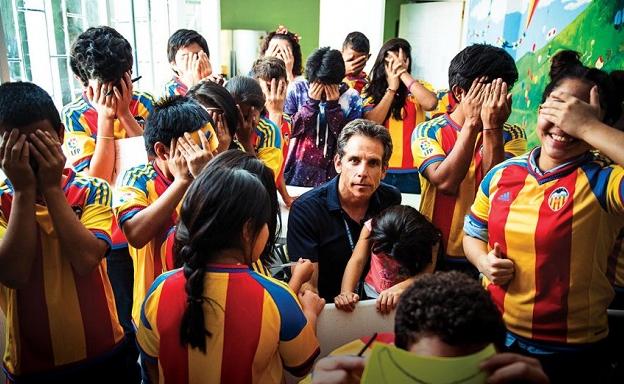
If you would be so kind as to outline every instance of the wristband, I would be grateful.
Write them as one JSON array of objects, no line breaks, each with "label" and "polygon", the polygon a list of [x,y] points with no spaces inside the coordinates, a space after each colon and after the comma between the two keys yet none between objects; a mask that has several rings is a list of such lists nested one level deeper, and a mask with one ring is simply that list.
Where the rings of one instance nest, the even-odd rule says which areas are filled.
[{"label": "wristband", "polygon": [[411,92],[411,88],[414,84],[418,82],[416,79],[412,79],[412,80],[408,86],[407,87],[408,91]]},{"label": "wristband", "polygon": [[115,137],[109,136],[96,136],[97,139],[102,139],[107,140],[105,139],[111,140],[115,140]]},{"label": "wristband", "polygon": [[502,128],[483,128],[483,131],[498,131],[504,129]]}]

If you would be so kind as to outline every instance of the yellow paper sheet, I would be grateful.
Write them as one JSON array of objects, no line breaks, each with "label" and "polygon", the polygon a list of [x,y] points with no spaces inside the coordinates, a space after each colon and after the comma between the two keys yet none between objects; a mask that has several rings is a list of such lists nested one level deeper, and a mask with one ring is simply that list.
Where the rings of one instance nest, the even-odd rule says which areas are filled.
[{"label": "yellow paper sheet", "polygon": [[472,355],[451,358],[419,356],[404,350],[399,349],[391,345],[377,344],[374,348],[365,368],[361,383],[370,384],[395,384],[406,383],[439,384],[484,384],[487,376],[478,367],[479,363],[495,354],[494,346],[490,345],[481,351]]}]

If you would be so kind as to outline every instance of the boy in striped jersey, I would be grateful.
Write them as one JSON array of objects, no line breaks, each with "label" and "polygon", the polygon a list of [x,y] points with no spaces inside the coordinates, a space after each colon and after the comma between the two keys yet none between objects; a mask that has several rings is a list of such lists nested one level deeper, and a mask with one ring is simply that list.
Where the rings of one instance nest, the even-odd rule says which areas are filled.
[{"label": "boy in striped jersey", "polygon": [[[95,28],[90,28],[78,36],[71,49],[70,63],[73,73],[80,80],[84,91],[73,101],[65,106],[62,111],[65,127],[63,148],[65,155],[76,171],[106,180],[112,184],[118,172],[115,168],[117,154],[115,140],[141,136],[143,132],[142,123],[153,109],[153,99],[151,95],[133,90],[131,75],[133,62],[132,49],[128,41],[113,28],[103,26]],[[132,292],[132,264],[128,250],[127,241],[114,220],[112,232],[112,250],[107,257],[107,269],[115,297],[119,318],[128,338],[134,338],[134,329],[131,322]]]},{"label": "boy in striped jersey", "polygon": [[166,271],[163,245],[171,227],[175,224],[179,205],[191,182],[201,171],[205,165],[212,157],[218,143],[209,115],[199,104],[188,98],[179,95],[160,100],[146,122],[144,136],[148,153],[153,159],[150,163],[129,169],[124,176],[115,205],[115,214],[121,229],[128,240],[130,253],[134,267],[134,287],[132,317],[137,324],[141,304],[149,287],[157,276]]},{"label": "boy in striped jersey", "polygon": [[74,172],[71,168],[64,168],[65,161],[60,142],[63,136],[63,124],[50,96],[42,89],[31,83],[8,83],[0,86],[0,121],[2,170],[8,177],[0,187],[0,303],[6,316],[7,343],[2,364],[10,382],[91,382],[94,377],[111,382],[138,382],[136,360],[128,359],[130,351],[117,317],[113,295],[106,271],[106,262],[102,259],[110,252],[112,223],[111,190],[105,181]]},{"label": "boy in striped jersey", "polygon": [[505,123],[511,112],[511,96],[508,92],[518,78],[518,73],[512,57],[502,49],[487,45],[476,44],[462,50],[451,62],[449,69],[450,96],[458,102],[452,112],[423,123],[416,127],[412,136],[412,153],[420,176],[422,196],[420,210],[442,233],[446,256],[444,269],[456,269],[468,272],[476,277],[477,273],[465,257],[462,247],[463,219],[474,199],[477,188],[483,177],[492,167],[507,158],[523,154],[526,150],[526,137],[523,129]]}]

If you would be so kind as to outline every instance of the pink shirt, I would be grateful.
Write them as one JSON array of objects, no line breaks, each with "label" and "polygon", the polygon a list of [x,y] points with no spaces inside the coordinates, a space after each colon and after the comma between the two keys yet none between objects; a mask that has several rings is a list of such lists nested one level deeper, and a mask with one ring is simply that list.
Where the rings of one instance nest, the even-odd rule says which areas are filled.
[{"label": "pink shirt", "polygon": [[[400,265],[397,261],[382,253],[379,254],[371,251],[371,256],[370,269],[365,279],[365,282],[374,288],[379,293],[405,280],[407,278],[400,273]],[[370,231],[372,230],[371,220],[369,220],[365,223],[365,227]]]}]

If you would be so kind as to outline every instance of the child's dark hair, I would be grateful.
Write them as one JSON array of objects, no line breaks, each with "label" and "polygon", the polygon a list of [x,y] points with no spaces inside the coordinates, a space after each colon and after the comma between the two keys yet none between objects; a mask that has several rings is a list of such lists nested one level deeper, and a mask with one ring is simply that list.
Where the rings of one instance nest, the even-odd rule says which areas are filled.
[{"label": "child's dark hair", "polygon": [[340,51],[332,49],[328,47],[323,47],[314,51],[307,60],[305,74],[307,80],[311,83],[318,81],[323,84],[333,85],[334,84],[340,84],[345,76],[345,65]]},{"label": "child's dark hair", "polygon": [[284,62],[280,59],[276,57],[264,56],[255,61],[251,71],[254,78],[266,81],[269,81],[273,79],[279,80],[282,79],[287,80],[287,75],[286,68]]},{"label": "child's dark hair", "polygon": [[342,45],[343,49],[350,47],[353,51],[368,54],[370,51],[370,46],[369,39],[361,32],[356,31],[348,34],[345,39]]},{"label": "child's dark hair", "polygon": [[422,337],[435,336],[448,345],[459,347],[480,347],[492,343],[499,348],[504,345],[506,330],[500,313],[487,292],[476,280],[461,272],[451,271],[419,276],[411,286],[404,291],[398,305],[395,320],[395,343],[397,347],[407,350]]},{"label": "child's dark hair", "polygon": [[275,31],[267,34],[267,35],[262,42],[260,48],[260,56],[264,56],[272,39],[282,39],[288,41],[291,47],[293,57],[294,61],[293,66],[293,72],[294,76],[299,76],[303,73],[302,62],[302,58],[301,47],[299,43],[299,37],[294,33],[289,31],[287,32],[279,32]]},{"label": "child's dark hair", "polygon": [[452,90],[456,85],[468,92],[472,84],[475,79],[484,76],[486,77],[486,82],[490,82],[497,78],[501,78],[507,85],[510,90],[518,79],[518,72],[514,60],[504,49],[485,44],[474,44],[465,48],[461,51],[452,59],[448,70],[450,95],[456,98]]},{"label": "child's dark hair", "polygon": [[[370,77],[370,83],[364,92],[366,97],[372,97],[374,104],[378,104],[384,96],[388,88],[388,84],[386,76],[385,61],[389,51],[391,51],[397,54],[401,48],[411,64],[411,46],[407,40],[399,38],[394,38],[389,40],[382,46],[371,70]],[[386,118],[391,114],[396,120],[402,120],[402,110],[409,92],[406,85],[401,82],[395,95],[390,109]],[[410,72],[409,66],[406,71]]]},{"label": "child's dark hair", "polygon": [[111,27],[104,26],[90,28],[78,36],[72,45],[70,53],[70,65],[74,74],[78,77],[85,87],[88,83],[88,79],[96,79],[104,83],[113,82],[118,82],[123,76],[127,72],[132,69],[133,63],[132,49],[129,43],[121,34]]},{"label": "child's dark hair", "polygon": [[174,96],[163,98],[155,103],[153,112],[147,118],[143,135],[145,140],[146,150],[152,156],[156,155],[154,146],[158,141],[168,147],[172,139],[182,137],[185,132],[193,132],[201,128],[208,123],[214,124],[211,118],[206,111],[197,102],[190,98],[176,95]]},{"label": "child's dark hair", "polygon": [[207,42],[205,38],[195,30],[183,29],[178,29],[169,37],[167,47],[168,60],[171,63],[175,61],[175,56],[178,50],[182,48],[186,47],[194,43],[198,44],[209,58],[210,54]]},{"label": "child's dark hair", "polygon": [[55,131],[60,134],[63,128],[58,110],[56,108],[52,99],[48,93],[36,84],[27,82],[9,82],[0,85],[0,128],[4,130],[23,127],[37,122],[47,120]]},{"label": "child's dark hair", "polygon": [[[229,133],[232,138],[235,136],[239,121],[238,110],[236,106],[236,102],[230,93],[222,86],[216,83],[209,81],[203,81],[194,86],[187,92],[187,96],[195,100],[206,108],[215,108],[222,111],[222,115],[227,124]],[[233,140],[229,148],[236,148],[236,144]]]},{"label": "child's dark hair", "polygon": [[260,110],[264,109],[265,99],[262,89],[257,80],[253,78],[245,76],[237,76],[234,77],[226,83],[225,87],[233,97],[237,104],[246,104]]},{"label": "child's dark hair", "polygon": [[370,236],[372,243],[372,252],[377,253],[383,253],[396,260],[406,271],[408,275],[413,276],[423,271],[432,261],[432,252],[436,244],[440,242],[441,232],[417,210],[412,207],[404,205],[396,205],[386,209],[372,220],[372,230]]},{"label": "child's dark hair", "polygon": [[624,98],[624,91],[616,86],[618,75],[611,76],[605,72],[601,70],[584,66],[580,60],[578,52],[567,50],[559,52],[551,58],[551,62],[550,77],[551,81],[546,87],[543,94],[542,103],[565,79],[577,79],[589,83],[598,87],[600,105],[605,114],[603,120],[607,124],[611,125],[618,120],[622,112],[622,102]]},{"label": "child's dark hair", "polygon": [[254,155],[237,149],[233,149],[221,153],[210,161],[210,167],[215,166],[236,169],[244,169],[257,176],[264,186],[269,196],[271,213],[268,221],[269,233],[269,237],[265,249],[260,258],[264,265],[268,265],[269,258],[279,237],[281,223],[281,219],[276,187],[272,170],[268,167]]},{"label": "child's dark hair", "polygon": [[[204,301],[208,300],[203,296],[206,265],[217,255],[225,250],[232,249],[243,250],[242,235],[244,227],[248,225],[249,231],[256,237],[269,220],[270,210],[268,193],[258,178],[245,170],[214,167],[207,167],[191,185],[183,201],[174,246],[174,257],[183,261],[183,271],[186,281],[187,305],[181,322],[180,337],[182,343],[206,352],[206,335],[211,336],[210,332],[206,329],[203,308]],[[251,265],[252,260],[245,260],[246,264]]]}]

